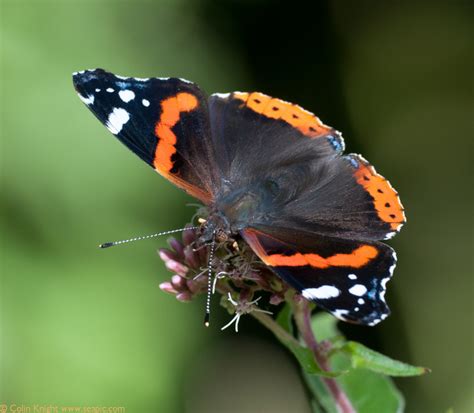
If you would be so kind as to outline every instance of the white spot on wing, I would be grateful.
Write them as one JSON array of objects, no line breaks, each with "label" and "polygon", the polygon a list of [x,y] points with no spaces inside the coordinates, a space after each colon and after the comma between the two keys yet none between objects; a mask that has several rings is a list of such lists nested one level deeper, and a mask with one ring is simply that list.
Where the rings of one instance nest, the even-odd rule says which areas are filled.
[{"label": "white spot on wing", "polygon": [[343,320],[345,320],[346,319],[342,316],[347,314],[350,312],[347,310],[341,309],[337,309],[333,311],[332,312],[332,313],[334,316]]},{"label": "white spot on wing", "polygon": [[396,268],[396,263],[395,263],[389,268],[389,272],[390,276],[392,276],[395,268]]},{"label": "white spot on wing", "polygon": [[134,99],[135,98],[135,94],[133,91],[129,90],[123,90],[119,91],[119,96],[123,102],[127,103]]},{"label": "white spot on wing", "polygon": [[379,294],[379,297],[384,303],[385,301],[386,285],[388,281],[389,281],[395,267],[395,263],[389,270],[390,272],[390,276],[382,279],[381,282],[381,286],[382,288]]},{"label": "white spot on wing", "polygon": [[398,231],[393,231],[395,232],[390,232],[385,235],[384,239],[387,240],[392,238],[396,235]]},{"label": "white spot on wing", "polygon": [[96,93],[97,91],[97,93],[101,91],[101,89],[100,88],[96,88],[95,91]]},{"label": "white spot on wing", "polygon": [[190,81],[183,78],[179,78],[180,81],[190,84],[192,84],[194,83]]},{"label": "white spot on wing", "polygon": [[380,322],[388,317],[389,313],[382,313],[381,315],[380,313],[380,318],[376,318],[371,321],[368,325],[371,326],[377,325]]},{"label": "white spot on wing", "polygon": [[112,93],[114,92],[114,89],[109,87],[109,88],[106,89],[107,92]]},{"label": "white spot on wing", "polygon": [[303,296],[308,299],[325,299],[337,297],[340,295],[340,290],[333,286],[328,285],[324,285],[317,288],[308,288],[303,290],[302,293]]},{"label": "white spot on wing", "polygon": [[357,278],[358,277],[354,274],[350,274],[349,273],[348,278],[352,280],[356,280]]},{"label": "white spot on wing", "polygon": [[224,99],[228,98],[230,95],[230,93],[215,93],[210,96],[215,96],[219,98]]},{"label": "white spot on wing", "polygon": [[349,289],[349,293],[356,296],[362,296],[367,292],[367,288],[363,285],[361,284],[357,284],[355,285]]},{"label": "white spot on wing", "polygon": [[392,256],[394,262],[389,268],[389,272],[390,276],[389,279],[393,274],[394,270],[395,270],[397,262],[397,256],[395,251],[393,251]]},{"label": "white spot on wing", "polygon": [[143,106],[148,107],[150,106],[150,102],[146,99],[142,99],[142,102]]},{"label": "white spot on wing", "polygon": [[359,298],[357,302],[359,302],[357,303],[361,305],[365,304],[365,300],[363,298]]},{"label": "white spot on wing", "polygon": [[381,286],[384,290],[386,289],[386,285],[389,280],[388,276],[387,278],[382,279],[381,282]]},{"label": "white spot on wing", "polygon": [[113,110],[110,114],[106,123],[107,128],[115,135],[119,133],[122,129],[125,124],[129,121],[130,117],[129,113],[125,109],[121,108],[113,108]]},{"label": "white spot on wing", "polygon": [[86,97],[85,97],[78,93],[78,95],[82,102],[86,104],[86,105],[90,105],[94,103],[94,99],[95,99],[94,95],[89,95]]}]

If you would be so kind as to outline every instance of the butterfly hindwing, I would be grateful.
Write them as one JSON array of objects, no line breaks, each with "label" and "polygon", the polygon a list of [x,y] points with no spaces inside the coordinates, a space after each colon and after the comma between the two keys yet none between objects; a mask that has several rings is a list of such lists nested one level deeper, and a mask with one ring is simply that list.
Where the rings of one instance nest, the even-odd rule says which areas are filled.
[{"label": "butterfly hindwing", "polygon": [[120,141],[163,176],[178,186],[205,203],[209,203],[214,189],[214,170],[208,166],[213,164],[213,153],[209,138],[210,132],[207,99],[197,85],[182,79],[174,78],[154,78],[144,79],[118,76],[100,69],[79,72],[73,74],[73,81],[79,97],[95,115]]},{"label": "butterfly hindwing", "polygon": [[283,279],[306,298],[315,302],[320,306],[342,320],[365,325],[374,325],[387,317],[390,312],[384,298],[386,284],[391,277],[396,264],[396,256],[394,251],[386,245],[378,242],[361,242],[315,236],[301,233],[297,234],[276,228],[254,229],[242,230],[243,237],[263,262],[271,268]]}]

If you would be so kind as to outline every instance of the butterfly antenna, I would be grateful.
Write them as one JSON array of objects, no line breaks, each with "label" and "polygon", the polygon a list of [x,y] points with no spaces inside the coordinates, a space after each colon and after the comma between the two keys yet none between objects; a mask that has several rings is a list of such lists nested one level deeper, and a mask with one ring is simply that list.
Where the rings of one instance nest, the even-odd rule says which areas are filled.
[{"label": "butterfly antenna", "polygon": [[137,241],[154,238],[160,236],[188,230],[194,230],[200,228],[197,226],[193,226],[195,227],[187,227],[179,229],[172,230],[166,231],[161,232],[150,235],[144,236],[140,236],[128,239],[117,241],[111,242],[107,242],[99,245],[100,248],[106,248],[131,242]]},{"label": "butterfly antenna", "polygon": [[206,307],[206,311],[204,321],[204,325],[209,328],[210,322],[210,305],[212,292],[213,288],[212,273],[212,263],[216,245],[215,238],[215,232],[214,232],[210,249],[209,257],[208,262],[208,279],[207,290]]}]

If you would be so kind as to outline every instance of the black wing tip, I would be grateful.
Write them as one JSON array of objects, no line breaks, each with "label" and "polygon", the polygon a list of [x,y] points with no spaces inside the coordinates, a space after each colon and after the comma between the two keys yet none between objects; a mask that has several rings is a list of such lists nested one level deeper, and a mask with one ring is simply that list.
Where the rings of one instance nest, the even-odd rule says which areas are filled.
[{"label": "black wing tip", "polygon": [[140,83],[148,81],[157,81],[161,82],[164,81],[171,82],[182,88],[187,86],[193,88],[198,86],[195,82],[179,77],[149,77],[143,78],[126,76],[122,76],[105,70],[101,68],[96,68],[94,69],[90,69],[73,72],[72,77],[73,83],[77,90],[82,85],[84,85],[90,81],[102,79],[107,79],[116,82],[124,81],[126,82],[137,81]]},{"label": "black wing tip", "polygon": [[78,71],[72,73],[72,77],[74,85],[78,85],[78,84],[87,82],[87,81],[95,79],[103,75],[106,75],[110,73],[105,70],[100,68],[96,68],[94,69],[90,69]]},{"label": "black wing tip", "polygon": [[105,70],[101,68],[96,68],[92,69],[85,69],[80,71],[76,71],[72,73],[73,78],[76,77],[80,77],[85,75],[98,74],[103,74],[110,73]]}]

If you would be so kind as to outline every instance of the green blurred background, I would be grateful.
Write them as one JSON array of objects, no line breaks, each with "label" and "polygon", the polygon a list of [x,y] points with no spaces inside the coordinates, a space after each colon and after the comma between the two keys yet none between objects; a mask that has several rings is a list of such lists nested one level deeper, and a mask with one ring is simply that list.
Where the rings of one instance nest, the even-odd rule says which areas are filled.
[{"label": "green blurred background", "polygon": [[121,406],[132,412],[309,412],[305,391],[292,358],[249,318],[243,319],[240,335],[218,329],[229,316],[215,304],[214,325],[209,330],[202,327],[203,301],[185,305],[159,291],[158,284],[170,276],[154,251],[167,240],[152,241],[104,251],[95,248],[99,242],[179,227],[188,221],[194,210],[185,205],[192,200],[168,183],[116,141],[79,101],[71,84],[71,72],[96,67],[131,76],[179,76],[195,81],[210,93],[237,90],[257,90],[301,104],[344,133],[349,152],[361,152],[397,187],[407,211],[408,223],[392,244],[397,250],[400,262],[387,293],[393,316],[375,328],[343,326],[345,333],[395,358],[433,368],[429,376],[396,381],[407,398],[407,412],[473,411],[473,343],[472,176],[473,98],[472,2],[351,2],[337,1],[317,2],[253,0],[135,1],[49,1],[1,0],[1,224],[0,403]]}]

